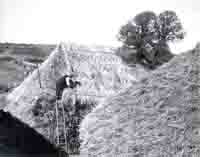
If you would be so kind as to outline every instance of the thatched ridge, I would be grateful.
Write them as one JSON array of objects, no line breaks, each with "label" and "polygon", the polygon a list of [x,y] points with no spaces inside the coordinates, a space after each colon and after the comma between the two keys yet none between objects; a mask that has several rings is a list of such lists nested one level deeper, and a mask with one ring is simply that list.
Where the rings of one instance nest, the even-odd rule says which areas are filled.
[{"label": "thatched ridge", "polygon": [[200,88],[199,84],[200,54],[200,48],[198,45],[197,48],[193,50],[175,57],[172,60],[156,70],[151,74],[134,85],[115,95],[110,97],[100,104],[95,107],[92,112],[88,114],[82,122],[80,130],[80,136],[82,140],[81,149],[81,155],[87,154],[90,157],[99,156],[109,157],[114,156],[136,156],[159,157],[199,156],[200,148],[200,136],[199,132],[200,128],[199,103],[200,103],[199,94]]}]

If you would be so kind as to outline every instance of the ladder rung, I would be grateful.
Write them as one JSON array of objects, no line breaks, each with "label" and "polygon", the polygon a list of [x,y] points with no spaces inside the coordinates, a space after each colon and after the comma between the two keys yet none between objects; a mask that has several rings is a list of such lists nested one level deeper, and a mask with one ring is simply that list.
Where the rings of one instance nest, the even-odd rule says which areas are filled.
[{"label": "ladder rung", "polygon": [[65,134],[65,132],[61,130],[59,132],[60,137],[62,135],[60,134]]},{"label": "ladder rung", "polygon": [[67,144],[66,137],[66,126],[65,122],[66,118],[64,112],[65,112],[64,109],[64,105],[62,104],[62,100],[61,102],[60,100],[56,102],[56,116],[57,128],[56,126],[57,135],[56,137],[57,145],[61,146],[62,144],[63,146]]},{"label": "ladder rung", "polygon": [[58,128],[58,131],[63,131],[64,133],[64,128]]},{"label": "ladder rung", "polygon": [[62,142],[60,142],[59,145],[66,145],[68,143]]},{"label": "ladder rung", "polygon": [[64,106],[58,105],[58,109],[62,109],[63,107]]},{"label": "ladder rung", "polygon": [[63,126],[65,125],[58,125],[58,127],[57,128],[61,129],[59,128],[63,129],[67,129]]},{"label": "ladder rung", "polygon": [[62,143],[58,144],[59,148],[60,147],[67,145],[66,143]]},{"label": "ladder rung", "polygon": [[67,128],[64,128],[63,124],[62,126],[58,126],[59,131],[60,129],[64,129],[63,130]]},{"label": "ladder rung", "polygon": [[59,145],[66,145],[68,143],[66,142],[59,142],[58,146]]},{"label": "ladder rung", "polygon": [[65,132],[63,131],[67,130],[64,128],[59,127],[58,130],[59,131]]},{"label": "ladder rung", "polygon": [[59,140],[62,141],[66,141],[65,138],[61,137],[59,137]]},{"label": "ladder rung", "polygon": [[[59,138],[59,140],[65,140],[65,137],[60,135]],[[58,137],[57,136],[57,138],[58,138]]]},{"label": "ladder rung", "polygon": [[62,142],[60,139],[59,144],[67,144],[67,142],[63,141]]}]

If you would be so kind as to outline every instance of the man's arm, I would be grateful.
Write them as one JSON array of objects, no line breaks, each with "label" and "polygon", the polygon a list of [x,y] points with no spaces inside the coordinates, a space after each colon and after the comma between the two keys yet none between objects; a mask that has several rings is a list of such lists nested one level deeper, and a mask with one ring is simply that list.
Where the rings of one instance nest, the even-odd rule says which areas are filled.
[{"label": "man's arm", "polygon": [[74,87],[72,88],[76,88],[78,85],[81,86],[81,83],[78,81],[74,81],[72,86]]},{"label": "man's arm", "polygon": [[76,80],[76,84],[80,86],[81,86],[81,82],[77,81]]}]

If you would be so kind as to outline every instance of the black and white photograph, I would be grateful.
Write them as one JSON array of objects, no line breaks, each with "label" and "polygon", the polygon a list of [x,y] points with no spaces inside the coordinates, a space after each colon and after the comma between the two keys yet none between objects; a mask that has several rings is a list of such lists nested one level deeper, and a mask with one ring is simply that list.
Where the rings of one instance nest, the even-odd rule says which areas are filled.
[{"label": "black and white photograph", "polygon": [[106,0],[0,0],[0,157],[132,157],[200,157],[200,14],[200,1],[196,0]]}]

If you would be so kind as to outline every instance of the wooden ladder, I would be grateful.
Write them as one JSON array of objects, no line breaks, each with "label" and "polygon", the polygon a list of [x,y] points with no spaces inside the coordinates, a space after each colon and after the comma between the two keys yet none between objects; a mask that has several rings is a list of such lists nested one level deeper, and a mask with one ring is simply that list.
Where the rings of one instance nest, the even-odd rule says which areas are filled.
[{"label": "wooden ladder", "polygon": [[65,150],[68,152],[67,134],[66,129],[66,124],[65,115],[64,106],[62,102],[63,101],[56,100],[56,107],[55,105],[56,109],[56,145],[59,147],[63,147],[67,148]]}]

